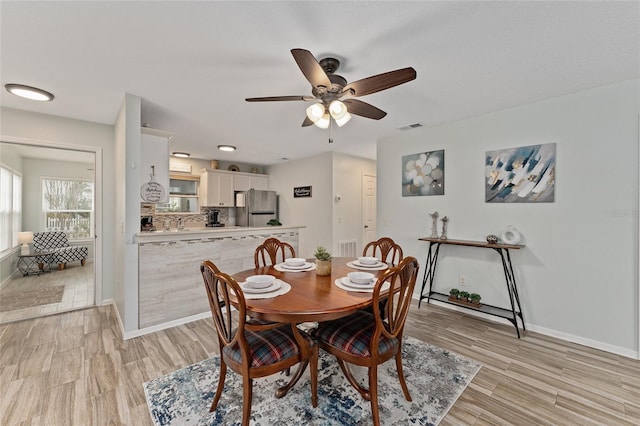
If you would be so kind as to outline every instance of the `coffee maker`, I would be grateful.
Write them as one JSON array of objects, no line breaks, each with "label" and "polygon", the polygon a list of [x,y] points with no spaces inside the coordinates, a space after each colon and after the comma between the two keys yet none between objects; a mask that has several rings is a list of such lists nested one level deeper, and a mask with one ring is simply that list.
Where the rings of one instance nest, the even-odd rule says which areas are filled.
[{"label": "coffee maker", "polygon": [[153,224],[153,217],[151,216],[142,216],[141,219],[141,231],[147,231],[145,232],[155,231],[156,229],[154,225]]},{"label": "coffee maker", "polygon": [[225,224],[219,222],[219,210],[209,210],[208,215],[208,219],[206,225],[208,227],[223,227],[224,225]]}]

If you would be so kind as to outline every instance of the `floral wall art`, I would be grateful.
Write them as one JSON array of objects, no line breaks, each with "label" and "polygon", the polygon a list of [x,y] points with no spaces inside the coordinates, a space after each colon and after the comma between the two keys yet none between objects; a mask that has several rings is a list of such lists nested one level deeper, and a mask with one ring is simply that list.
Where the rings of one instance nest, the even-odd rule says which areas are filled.
[{"label": "floral wall art", "polygon": [[531,202],[554,202],[555,190],[556,143],[545,144],[506,149],[487,152],[485,162],[485,201],[492,203]]},{"label": "floral wall art", "polygon": [[444,150],[419,153],[402,157],[402,196],[413,196],[444,195]]}]

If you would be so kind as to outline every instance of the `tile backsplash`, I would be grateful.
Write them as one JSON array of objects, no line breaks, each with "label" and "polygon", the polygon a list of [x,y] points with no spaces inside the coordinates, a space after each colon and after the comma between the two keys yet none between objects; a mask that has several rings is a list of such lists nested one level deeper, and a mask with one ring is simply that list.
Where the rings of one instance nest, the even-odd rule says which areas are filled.
[{"label": "tile backsplash", "polygon": [[159,214],[155,212],[155,204],[141,203],[141,216],[152,216],[154,225],[160,229],[165,221],[171,221],[171,227],[173,228],[177,227],[177,222],[181,217],[185,223],[185,227],[204,227],[208,219],[208,214],[210,210],[219,210],[219,221],[229,227],[229,219],[231,207],[218,207],[214,208],[208,207],[202,207],[199,214],[192,214],[182,213],[178,214],[164,213]]}]

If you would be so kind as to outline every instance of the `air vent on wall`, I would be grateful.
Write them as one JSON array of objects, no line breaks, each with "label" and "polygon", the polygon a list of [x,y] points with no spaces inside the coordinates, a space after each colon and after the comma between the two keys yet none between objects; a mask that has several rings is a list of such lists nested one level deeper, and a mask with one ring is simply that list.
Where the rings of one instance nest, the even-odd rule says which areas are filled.
[{"label": "air vent on wall", "polygon": [[424,126],[423,125],[422,123],[416,123],[408,125],[399,128],[399,130],[405,131],[408,130],[420,127]]},{"label": "air vent on wall", "polygon": [[356,248],[357,240],[343,240],[338,242],[338,251],[340,257],[356,257]]}]

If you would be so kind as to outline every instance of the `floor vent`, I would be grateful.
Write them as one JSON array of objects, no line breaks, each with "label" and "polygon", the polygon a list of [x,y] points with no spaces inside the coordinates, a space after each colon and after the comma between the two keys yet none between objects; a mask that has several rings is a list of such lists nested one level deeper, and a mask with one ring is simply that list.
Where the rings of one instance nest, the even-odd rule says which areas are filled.
[{"label": "floor vent", "polygon": [[339,257],[357,257],[356,250],[357,240],[343,240],[338,242],[338,247]]}]

